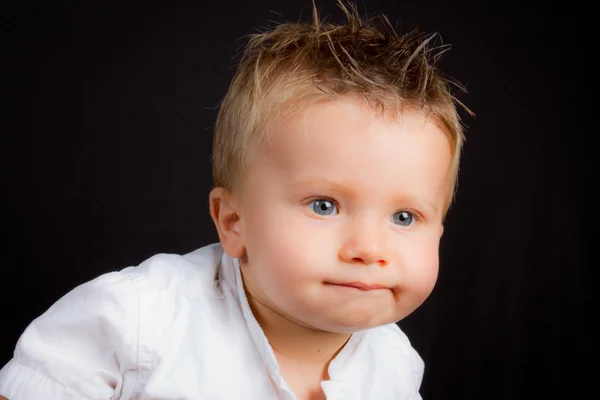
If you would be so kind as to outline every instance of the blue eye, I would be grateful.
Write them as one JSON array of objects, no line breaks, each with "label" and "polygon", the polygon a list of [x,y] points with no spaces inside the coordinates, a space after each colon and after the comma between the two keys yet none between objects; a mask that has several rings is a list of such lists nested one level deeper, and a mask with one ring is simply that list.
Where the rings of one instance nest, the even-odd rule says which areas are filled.
[{"label": "blue eye", "polygon": [[337,214],[337,207],[332,201],[324,199],[320,199],[312,201],[308,204],[311,209],[318,215],[327,216]]},{"label": "blue eye", "polygon": [[406,211],[402,211],[395,214],[394,213],[393,219],[394,223],[395,223],[402,226],[410,226],[414,221],[414,216],[410,213]]}]

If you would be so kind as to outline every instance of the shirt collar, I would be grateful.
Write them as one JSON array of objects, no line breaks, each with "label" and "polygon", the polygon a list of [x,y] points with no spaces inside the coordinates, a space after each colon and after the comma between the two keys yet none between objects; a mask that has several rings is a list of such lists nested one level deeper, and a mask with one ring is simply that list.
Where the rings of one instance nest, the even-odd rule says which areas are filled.
[{"label": "shirt collar", "polygon": [[269,344],[268,340],[253,314],[248,301],[243,285],[239,262],[239,258],[231,258],[224,252],[221,261],[220,275],[222,279],[232,291],[237,298],[250,335],[261,360],[267,371],[276,390],[279,392],[286,386],[281,375],[278,363],[272,348]]}]

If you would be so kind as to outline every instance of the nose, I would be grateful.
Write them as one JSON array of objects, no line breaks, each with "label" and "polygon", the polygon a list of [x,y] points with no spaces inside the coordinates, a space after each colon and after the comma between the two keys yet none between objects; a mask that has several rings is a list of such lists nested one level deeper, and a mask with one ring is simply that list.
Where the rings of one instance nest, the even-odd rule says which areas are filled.
[{"label": "nose", "polygon": [[367,265],[375,264],[381,267],[386,267],[389,263],[389,248],[384,226],[380,224],[378,226],[373,221],[355,222],[346,231],[346,237],[340,249],[339,254],[341,260],[348,263],[357,263]]}]

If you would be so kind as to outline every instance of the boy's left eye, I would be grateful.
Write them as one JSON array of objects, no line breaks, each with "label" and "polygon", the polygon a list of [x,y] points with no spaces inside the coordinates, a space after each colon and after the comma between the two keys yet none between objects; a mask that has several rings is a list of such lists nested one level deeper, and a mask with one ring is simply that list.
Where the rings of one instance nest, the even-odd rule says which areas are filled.
[{"label": "boy's left eye", "polygon": [[393,218],[393,222],[399,225],[404,226],[409,226],[414,222],[415,218],[410,212],[405,211],[401,211],[394,214]]},{"label": "boy's left eye", "polygon": [[337,207],[332,201],[325,199],[318,199],[310,202],[308,205],[313,211],[319,215],[326,216],[334,215],[338,213]]}]

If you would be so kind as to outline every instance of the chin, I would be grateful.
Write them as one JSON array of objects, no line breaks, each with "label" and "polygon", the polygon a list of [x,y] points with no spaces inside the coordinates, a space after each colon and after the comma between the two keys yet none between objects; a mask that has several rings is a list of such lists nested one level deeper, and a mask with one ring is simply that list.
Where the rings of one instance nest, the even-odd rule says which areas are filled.
[{"label": "chin", "polygon": [[363,331],[380,326],[395,322],[397,320],[386,318],[376,317],[371,317],[366,319],[363,318],[359,319],[349,319],[333,321],[328,321],[328,323],[318,324],[321,330],[329,332],[350,334]]}]

